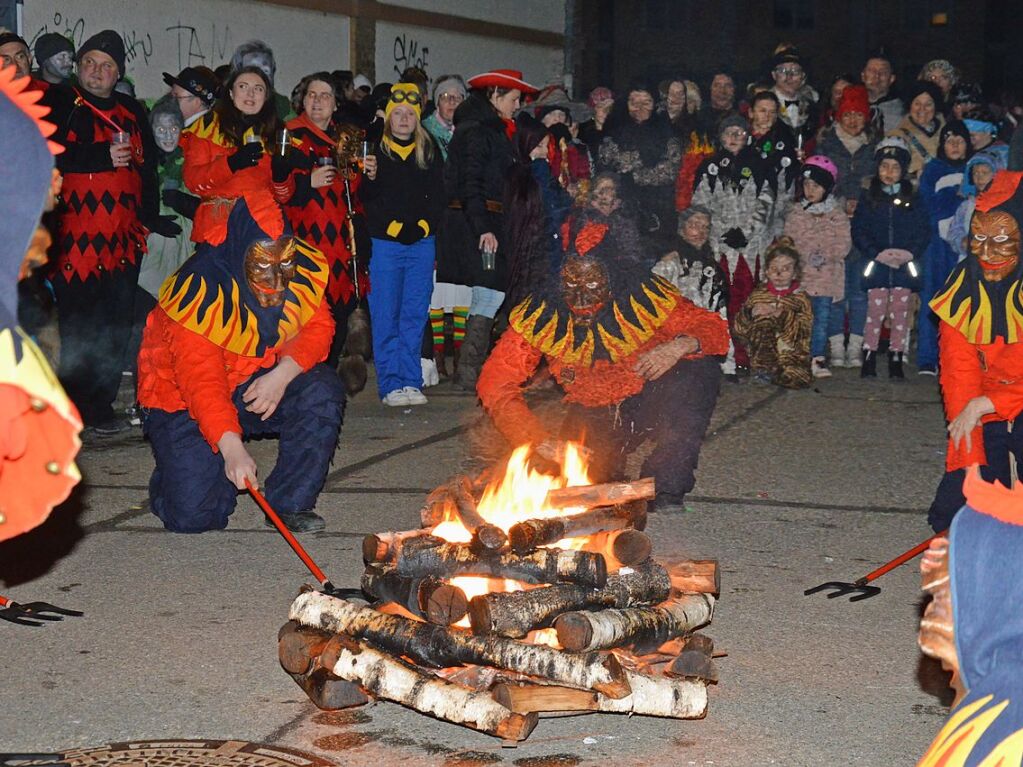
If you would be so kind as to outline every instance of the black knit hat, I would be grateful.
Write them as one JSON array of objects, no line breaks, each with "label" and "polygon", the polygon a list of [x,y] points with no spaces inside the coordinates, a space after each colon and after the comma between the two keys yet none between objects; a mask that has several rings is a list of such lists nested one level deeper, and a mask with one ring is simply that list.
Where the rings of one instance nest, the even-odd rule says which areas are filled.
[{"label": "black knit hat", "polygon": [[34,55],[37,63],[40,67],[43,62],[55,55],[62,52],[66,52],[70,53],[74,56],[74,46],[72,42],[62,35],[55,33],[46,33],[37,38],[34,50]]},{"label": "black knit hat", "polygon": [[163,76],[164,82],[171,86],[177,85],[201,99],[207,107],[212,107],[216,100],[219,89],[219,84],[216,77],[211,70],[205,67],[186,67],[176,77],[164,71]]},{"label": "black knit hat", "polygon": [[919,95],[926,93],[931,96],[937,112],[941,113],[945,100],[942,91],[936,84],[927,81],[915,80],[906,89],[904,102],[908,108]]},{"label": "black knit hat", "polygon": [[961,137],[965,141],[966,149],[966,154],[960,162],[964,164],[971,154],[971,147],[969,131],[967,127],[961,120],[955,119],[950,119],[942,128],[940,132],[938,150],[937,156],[942,160],[949,161],[945,151],[945,143],[948,138],[953,135]]},{"label": "black knit hat", "polygon": [[20,43],[28,50],[28,45],[24,39],[15,33],[7,31],[9,32],[0,33],[0,46],[6,45],[12,43]]},{"label": "black knit hat", "polygon": [[125,75],[125,64],[126,52],[122,38],[116,31],[107,29],[97,33],[85,41],[78,50],[77,59],[79,63],[86,52],[93,51],[100,51],[110,56],[117,66],[121,77]]}]

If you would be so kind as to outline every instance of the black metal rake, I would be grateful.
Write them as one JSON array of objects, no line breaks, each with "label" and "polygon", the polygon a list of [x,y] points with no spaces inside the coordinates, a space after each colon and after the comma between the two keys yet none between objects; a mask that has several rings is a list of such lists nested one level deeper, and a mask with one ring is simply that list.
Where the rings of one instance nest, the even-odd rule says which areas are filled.
[{"label": "black metal rake", "polygon": [[47,622],[61,621],[65,617],[77,617],[84,616],[83,612],[59,607],[50,603],[39,601],[27,603],[18,603],[0,595],[0,619],[20,625],[37,627],[42,626]]}]

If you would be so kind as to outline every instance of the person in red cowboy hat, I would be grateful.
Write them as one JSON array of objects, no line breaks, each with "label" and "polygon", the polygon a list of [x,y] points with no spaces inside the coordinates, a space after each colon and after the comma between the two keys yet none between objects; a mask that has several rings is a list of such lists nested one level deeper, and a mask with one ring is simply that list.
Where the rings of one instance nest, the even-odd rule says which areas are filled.
[{"label": "person in red cowboy hat", "polygon": [[515,130],[514,116],[523,95],[536,93],[537,89],[523,80],[521,71],[500,68],[469,78],[470,95],[457,109],[454,116],[455,133],[449,146],[444,184],[449,194],[448,205],[438,237],[437,281],[471,286],[473,293],[456,380],[465,389],[474,391],[480,367],[487,355],[494,318],[504,300],[508,277],[507,251],[502,246],[504,185],[506,176],[517,156],[512,140]]}]

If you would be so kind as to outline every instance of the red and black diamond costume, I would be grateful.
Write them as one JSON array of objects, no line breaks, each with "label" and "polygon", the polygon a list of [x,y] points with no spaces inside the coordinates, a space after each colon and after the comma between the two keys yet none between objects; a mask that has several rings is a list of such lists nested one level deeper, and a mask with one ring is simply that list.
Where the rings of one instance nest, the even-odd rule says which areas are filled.
[{"label": "red and black diamond costume", "polygon": [[[63,173],[62,206],[56,213],[55,260],[51,281],[56,295],[62,350],[58,375],[66,390],[79,409],[87,426],[113,421],[112,404],[118,391],[132,324],[134,299],[140,260],[146,249],[147,224],[158,216],[156,177],[157,152],[144,110],[137,100],[116,92],[104,99],[74,85],[51,86],[44,94],[44,103],[52,107],[51,120],[58,126],[54,139],[67,150],[58,157],[58,169]],[[114,132],[129,132],[132,151],[128,167],[114,168],[110,152]]]},{"label": "red and black diamond costume", "polygon": [[[509,325],[482,368],[477,389],[484,408],[511,444],[543,443],[550,431],[529,408],[523,397],[523,386],[543,360],[564,391],[569,416],[561,427],[561,437],[579,439],[581,426],[588,445],[595,449],[595,474],[604,479],[621,478],[626,454],[648,439],[655,444],[643,466],[643,475],[656,477],[659,499],[668,504],[679,503],[694,485],[697,459],[720,388],[720,356],[728,353],[728,325],[718,314],[696,307],[665,280],[650,273],[643,263],[612,247],[606,222],[586,222],[584,213],[572,222],[569,255],[593,253],[607,270],[612,295],[588,327],[577,324],[562,294],[561,275],[555,275],[542,290],[524,300],[510,312]],[[699,340],[698,351],[683,358],[658,379],[648,381],[634,370],[641,355],[683,335]]]},{"label": "red and black diamond costume", "polygon": [[[261,307],[245,276],[245,256],[251,244],[290,235],[284,224],[252,216],[244,200],[236,202],[230,214],[227,240],[220,246],[202,245],[162,287],[158,305],[148,316],[138,360],[139,379],[138,398],[143,410],[144,429],[157,463],[150,481],[150,507],[170,531],[192,533],[225,528],[236,504],[237,489],[227,476],[217,445],[227,431],[246,437],[278,435],[279,453],[276,466],[266,479],[266,497],[281,514],[313,510],[338,439],[344,404],[344,389],[334,370],[320,363],[326,358],[335,326],[324,298],[328,268],[321,253],[296,240],[296,273],[287,286],[283,303],[276,307]],[[242,396],[251,381],[271,369],[288,356],[304,371],[290,382],[277,409],[266,419],[248,410]]]},{"label": "red and black diamond costume", "polygon": [[[283,202],[286,215],[297,236],[322,252],[327,260],[329,271],[327,294],[336,324],[335,336],[328,359],[329,364],[336,364],[344,345],[348,318],[357,305],[358,298],[367,296],[369,289],[368,269],[370,241],[368,237],[357,237],[358,297],[354,286],[351,262],[352,256],[347,230],[348,205],[344,179],[340,172],[329,186],[312,188],[311,173],[320,158],[333,158],[337,142],[335,125],[331,122],[326,132],[319,129],[305,113],[287,123],[292,139],[293,150],[302,156],[292,161],[297,167],[282,185],[275,184],[275,193]],[[358,192],[363,176],[353,173],[349,186],[356,228],[363,229],[364,213]]]}]

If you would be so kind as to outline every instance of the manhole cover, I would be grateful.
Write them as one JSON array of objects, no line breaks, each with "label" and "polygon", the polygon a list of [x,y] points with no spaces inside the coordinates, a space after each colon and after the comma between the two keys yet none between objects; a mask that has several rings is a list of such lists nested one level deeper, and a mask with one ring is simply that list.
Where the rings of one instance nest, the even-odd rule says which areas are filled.
[{"label": "manhole cover", "polygon": [[92,748],[70,750],[64,753],[63,762],[73,767],[106,767],[111,764],[123,767],[333,767],[333,763],[314,755],[288,748],[240,741],[204,740],[158,740],[118,743]]}]

